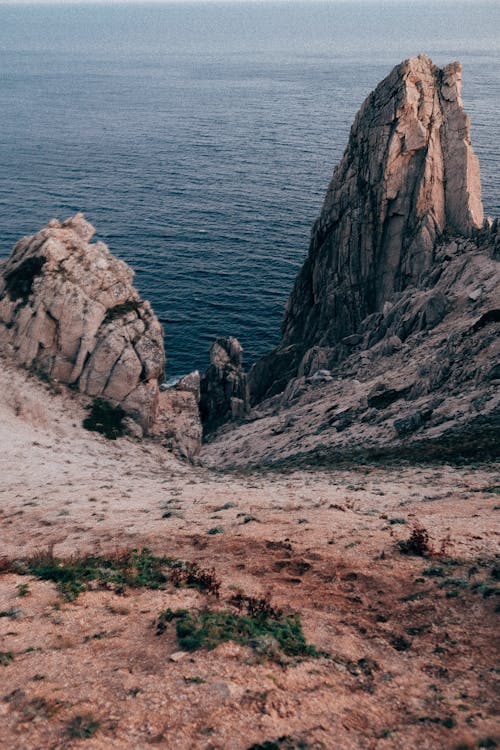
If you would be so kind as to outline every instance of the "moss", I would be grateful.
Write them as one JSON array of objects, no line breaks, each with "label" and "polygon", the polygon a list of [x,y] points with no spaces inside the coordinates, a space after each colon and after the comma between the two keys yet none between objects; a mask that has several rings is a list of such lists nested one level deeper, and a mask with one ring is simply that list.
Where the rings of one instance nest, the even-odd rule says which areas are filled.
[{"label": "moss", "polygon": [[288,656],[311,657],[319,657],[319,652],[315,647],[306,642],[298,616],[283,616],[278,619],[267,617],[263,618],[237,614],[229,610],[215,611],[207,610],[194,614],[184,609],[174,610],[168,609],[159,616],[157,632],[161,633],[165,628],[165,624],[175,621],[177,639],[181,650],[192,651],[203,648],[211,651],[222,642],[233,641],[245,646],[249,646],[262,653],[269,656],[279,651]]},{"label": "moss", "polygon": [[83,426],[86,430],[99,432],[109,439],[116,439],[124,434],[123,420],[127,413],[119,406],[115,406],[101,398],[96,398],[93,402],[89,415],[83,421]]}]

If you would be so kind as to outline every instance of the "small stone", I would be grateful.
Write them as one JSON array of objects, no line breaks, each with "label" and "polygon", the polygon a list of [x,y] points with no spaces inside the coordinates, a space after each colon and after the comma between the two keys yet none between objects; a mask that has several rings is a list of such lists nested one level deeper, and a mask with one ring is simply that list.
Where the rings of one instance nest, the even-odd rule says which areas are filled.
[{"label": "small stone", "polygon": [[468,299],[471,301],[475,302],[479,300],[481,298],[482,294],[482,289],[483,288],[479,287],[471,291],[468,295]]},{"label": "small stone", "polygon": [[186,656],[190,656],[188,652],[180,651],[178,652],[174,652],[174,653],[170,655],[169,660],[173,662],[179,662],[183,660]]},{"label": "small stone", "polygon": [[217,527],[213,527],[207,531],[207,535],[212,535],[223,534],[225,529],[221,526],[215,526]]}]

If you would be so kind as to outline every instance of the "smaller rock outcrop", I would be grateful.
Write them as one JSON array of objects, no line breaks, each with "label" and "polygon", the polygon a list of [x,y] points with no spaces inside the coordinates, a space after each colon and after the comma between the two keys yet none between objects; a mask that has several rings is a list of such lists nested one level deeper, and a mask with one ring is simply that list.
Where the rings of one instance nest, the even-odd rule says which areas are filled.
[{"label": "smaller rock outcrop", "polygon": [[195,459],[201,450],[202,432],[199,409],[200,395],[200,376],[197,370],[184,377],[171,387],[160,389],[158,415],[152,430],[152,434],[160,437],[163,444],[181,458]]},{"label": "smaller rock outcrop", "polygon": [[80,213],[63,222],[53,220],[35,235],[21,239],[15,246],[9,258],[0,265],[0,346],[20,363],[35,370],[48,379],[66,384],[89,396],[102,398],[123,409],[145,434],[151,432],[158,414],[160,385],[164,378],[165,359],[162,328],[147,301],[142,300],[132,283],[134,272],[123,262],[113,256],[103,242],[90,243],[95,231]]},{"label": "smaller rock outcrop", "polygon": [[201,386],[200,413],[205,432],[209,432],[217,427],[225,421],[243,418],[248,410],[249,401],[247,377],[243,369],[243,350],[238,340],[232,336],[227,338],[218,338],[212,345],[210,352],[210,366],[202,377]]}]

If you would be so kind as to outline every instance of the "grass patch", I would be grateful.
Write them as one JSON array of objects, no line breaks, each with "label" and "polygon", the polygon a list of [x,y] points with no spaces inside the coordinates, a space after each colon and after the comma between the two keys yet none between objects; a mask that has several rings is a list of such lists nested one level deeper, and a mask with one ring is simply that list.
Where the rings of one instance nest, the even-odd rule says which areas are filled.
[{"label": "grass patch", "polygon": [[55,700],[47,700],[42,697],[37,697],[26,703],[23,709],[23,715],[26,720],[33,720],[40,718],[47,720],[51,718],[65,706],[61,701]]},{"label": "grass patch", "polygon": [[0,666],[6,666],[12,662],[14,658],[13,654],[9,651],[10,652],[0,652]]},{"label": "grass patch", "polygon": [[478,742],[478,747],[481,748],[495,748],[498,746],[496,741],[493,738],[489,737],[485,737],[487,738],[480,739]]},{"label": "grass patch", "polygon": [[65,559],[54,556],[52,549],[21,560],[11,561],[8,571],[24,575],[33,575],[40,579],[54,582],[59,592],[69,601],[75,600],[80,593],[91,588],[110,588],[119,594],[124,592],[126,588],[137,588],[162,589],[169,582],[176,586],[188,586],[218,596],[220,584],[215,575],[215,570],[205,570],[192,563],[187,563],[168,557],[155,555],[146,548],[120,552],[107,556],[89,556]]},{"label": "grass patch", "polygon": [[114,406],[103,398],[96,398],[93,402],[89,414],[83,421],[83,426],[86,430],[99,432],[109,439],[116,439],[124,434],[123,420],[126,416],[126,412],[119,406]]},{"label": "grass patch", "polygon": [[18,597],[25,597],[29,595],[30,593],[29,585],[24,583],[22,584],[18,584],[16,587],[18,593]]},{"label": "grass patch", "polygon": [[268,657],[277,657],[279,651],[287,656],[304,657],[316,657],[320,655],[316,647],[306,642],[298,616],[260,617],[238,614],[229,610],[212,611],[207,609],[194,614],[184,609],[173,610],[167,609],[160,616],[157,623],[157,634],[159,635],[165,631],[168,623],[175,622],[177,640],[181,649],[190,652],[199,649],[212,650],[221,643],[231,641],[250,647]]},{"label": "grass patch", "polygon": [[467,588],[469,584],[468,578],[463,578],[448,578],[438,583],[438,588],[452,587]]},{"label": "grass patch", "polygon": [[472,585],[472,590],[480,594],[485,598],[487,598],[500,595],[500,588],[497,583],[491,584],[487,580],[477,582]]},{"label": "grass patch", "polygon": [[94,718],[92,714],[75,715],[70,721],[67,727],[67,733],[71,738],[80,739],[88,739],[94,736],[99,728],[99,721]]},{"label": "grass patch", "polygon": [[444,577],[446,574],[445,569],[441,566],[431,566],[424,569],[422,573],[423,576],[432,577]]},{"label": "grass patch", "polygon": [[500,495],[500,485],[491,485],[493,486],[488,486],[480,488],[473,488],[469,491],[476,493],[480,493],[482,492],[490,494]]}]

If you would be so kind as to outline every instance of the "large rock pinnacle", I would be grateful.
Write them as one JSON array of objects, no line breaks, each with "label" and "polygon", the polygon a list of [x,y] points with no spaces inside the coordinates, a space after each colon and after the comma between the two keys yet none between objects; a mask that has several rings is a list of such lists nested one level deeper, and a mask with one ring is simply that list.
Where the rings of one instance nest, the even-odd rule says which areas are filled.
[{"label": "large rock pinnacle", "polygon": [[[254,399],[279,390],[296,371],[304,354],[314,346],[335,347],[345,337],[356,333],[361,322],[368,315],[381,311],[385,302],[394,294],[415,283],[433,265],[436,242],[446,232],[468,236],[483,224],[478,161],[471,148],[469,119],[463,110],[461,96],[461,65],[455,62],[440,70],[428,57],[422,55],[405,61],[396,67],[366,99],[355,119],[346,150],[332,177],[319,218],[313,229],[309,253],[287,304],[282,326],[282,343],[269,361],[258,364],[251,382]],[[264,374],[272,370],[271,379]]]}]

